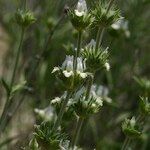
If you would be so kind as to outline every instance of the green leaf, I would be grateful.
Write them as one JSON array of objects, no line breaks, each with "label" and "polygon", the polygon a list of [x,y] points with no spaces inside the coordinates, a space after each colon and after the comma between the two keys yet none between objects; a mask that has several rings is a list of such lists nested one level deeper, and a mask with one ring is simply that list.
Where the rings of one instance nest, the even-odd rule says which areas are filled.
[{"label": "green leaf", "polygon": [[6,82],[2,77],[1,82],[7,93],[8,96],[10,93],[10,88],[7,82]]}]

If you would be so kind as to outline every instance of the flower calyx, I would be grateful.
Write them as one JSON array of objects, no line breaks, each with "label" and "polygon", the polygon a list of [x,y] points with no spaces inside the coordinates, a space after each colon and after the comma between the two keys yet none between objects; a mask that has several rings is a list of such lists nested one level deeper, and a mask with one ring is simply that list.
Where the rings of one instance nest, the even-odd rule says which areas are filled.
[{"label": "flower calyx", "polygon": [[132,138],[139,138],[142,134],[141,130],[140,130],[138,125],[137,124],[136,119],[135,121],[135,117],[130,118],[132,119],[125,119],[125,120],[122,124],[122,130],[127,137]]},{"label": "flower calyx", "polygon": [[18,25],[24,28],[25,28],[32,24],[36,21],[36,19],[31,11],[27,11],[26,9],[26,11],[22,10],[18,10],[15,15],[15,18]]},{"label": "flower calyx", "polygon": [[108,60],[109,54],[107,49],[109,48],[103,49],[102,47],[97,49],[96,50],[95,45],[93,39],[85,48],[82,52],[81,54],[82,56],[86,61],[86,63],[87,71],[91,72],[95,72],[103,68],[105,68],[108,72],[110,68],[109,62],[108,64]]}]

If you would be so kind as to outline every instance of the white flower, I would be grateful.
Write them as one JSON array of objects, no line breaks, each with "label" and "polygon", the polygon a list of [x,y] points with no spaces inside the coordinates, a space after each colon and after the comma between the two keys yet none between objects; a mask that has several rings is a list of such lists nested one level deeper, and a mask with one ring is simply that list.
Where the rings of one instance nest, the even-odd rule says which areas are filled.
[{"label": "white flower", "polygon": [[85,79],[87,77],[87,73],[83,73],[78,71],[77,73],[81,76],[81,78]]},{"label": "white flower", "polygon": [[54,112],[54,108],[51,106],[48,107],[44,109],[37,109],[37,108],[34,110],[36,114],[40,116],[40,117],[44,119],[44,121],[51,121],[56,117]]},{"label": "white flower", "polygon": [[73,56],[66,56],[66,58],[62,65],[62,69],[64,70],[71,71],[73,70]]},{"label": "white flower", "polygon": [[73,76],[74,72],[73,74],[73,71],[70,71],[64,70],[63,73],[65,77],[70,78],[68,77]]},{"label": "white flower", "polygon": [[86,47],[90,49],[94,48],[96,45],[96,43],[94,39],[92,39],[88,45]]},{"label": "white flower", "polygon": [[[67,70],[69,73],[69,71],[73,71],[73,61],[74,57],[72,56],[66,56],[66,58],[63,64],[62,63],[62,68],[63,70]],[[81,58],[83,57],[78,57],[77,60],[77,71],[83,72],[86,68],[85,65],[85,61]]]},{"label": "white flower", "polygon": [[78,57],[77,60],[77,71],[83,72],[86,68],[85,63],[85,61],[83,61],[82,57]]},{"label": "white flower", "polygon": [[118,21],[111,25],[111,27],[115,30],[123,30],[126,36],[126,37],[130,37],[130,32],[128,28],[128,21],[127,21],[123,18],[119,19]]},{"label": "white flower", "polygon": [[[63,69],[63,73],[65,77],[69,78],[69,77],[74,75],[73,68],[73,61],[74,57],[72,56],[66,56],[66,58],[64,62],[65,63],[63,63],[61,68]],[[77,72],[82,78],[86,78],[87,76],[86,72],[85,74],[84,71],[86,69],[85,65],[85,61],[82,61],[84,60],[80,57],[78,57],[77,60]],[[55,67],[53,72],[57,71],[59,68]]]},{"label": "white flower", "polygon": [[60,103],[61,102],[61,98],[59,97],[55,97],[51,102],[51,104]]},{"label": "white flower", "polygon": [[77,6],[75,10],[75,14],[80,17],[86,14],[87,12],[87,5],[85,0],[79,0],[77,4]]},{"label": "white flower", "polygon": [[132,117],[130,121],[131,128],[132,127],[133,127],[133,129],[136,123],[135,117]]},{"label": "white flower", "polygon": [[107,87],[100,85],[100,87],[99,85],[97,89],[97,93],[100,97],[101,96],[105,97],[108,96],[109,91]]},{"label": "white flower", "polygon": [[110,65],[107,61],[104,65],[107,71],[111,70],[110,69]]}]

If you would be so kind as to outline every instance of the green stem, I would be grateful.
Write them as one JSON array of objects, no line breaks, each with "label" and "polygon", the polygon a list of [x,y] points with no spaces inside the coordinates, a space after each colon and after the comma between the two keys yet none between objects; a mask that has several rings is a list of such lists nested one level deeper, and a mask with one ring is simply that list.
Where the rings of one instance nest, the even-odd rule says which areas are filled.
[{"label": "green stem", "polygon": [[68,92],[66,97],[64,101],[63,99],[63,101],[60,111],[58,115],[58,117],[55,123],[54,124],[53,131],[56,131],[60,125],[62,120],[63,114],[64,116],[65,109],[69,100],[72,95],[72,92]]},{"label": "green stem", "polygon": [[72,150],[74,150],[75,147],[78,141],[78,140],[80,133],[84,120],[84,118],[79,117],[77,123],[74,137],[72,143]]},{"label": "green stem", "polygon": [[127,149],[129,145],[131,140],[129,139],[131,138],[126,137],[122,146],[121,150],[127,150]]},{"label": "green stem", "polygon": [[93,76],[90,76],[90,77],[87,84],[87,89],[86,93],[85,100],[88,100],[90,95],[91,88],[93,83]]},{"label": "green stem", "polygon": [[[22,28],[21,33],[21,35],[19,45],[16,56],[15,61],[14,67],[11,80],[10,83],[10,89],[11,91],[14,83],[16,72],[18,65],[20,54],[22,47],[23,41],[25,30],[26,29]],[[11,103],[12,98],[11,100],[10,95],[10,93],[7,97],[3,112],[0,119],[0,135],[5,125],[5,120],[7,113],[8,110]]]},{"label": "green stem", "polygon": [[[103,37],[104,36],[105,28],[106,27],[101,27],[103,28],[99,27],[96,39],[96,45],[95,50],[97,51],[100,46],[101,46]],[[110,0],[107,10],[106,11],[106,15],[108,13],[112,6],[115,0]]]},{"label": "green stem", "polygon": [[[72,144],[72,149],[74,150],[75,145],[76,146],[78,139],[81,129],[82,125],[84,121],[84,118],[79,117],[78,120],[76,128],[75,133]],[[86,93],[85,100],[88,100],[90,95],[91,87],[93,83],[93,76],[90,76],[90,77],[87,84],[87,89]]]},{"label": "green stem", "polygon": [[15,62],[14,68],[11,81],[10,86],[10,88],[11,90],[14,83],[16,72],[18,66],[19,58],[22,47],[23,41],[25,30],[26,29],[22,28],[21,33],[20,43],[18,49],[16,57]]},{"label": "green stem", "polygon": [[99,28],[98,31],[96,39],[96,45],[95,50],[97,51],[100,46],[101,46],[104,33],[105,29],[106,28]]},{"label": "green stem", "polygon": [[23,5],[23,9],[26,10],[27,4],[26,0],[24,0]]}]

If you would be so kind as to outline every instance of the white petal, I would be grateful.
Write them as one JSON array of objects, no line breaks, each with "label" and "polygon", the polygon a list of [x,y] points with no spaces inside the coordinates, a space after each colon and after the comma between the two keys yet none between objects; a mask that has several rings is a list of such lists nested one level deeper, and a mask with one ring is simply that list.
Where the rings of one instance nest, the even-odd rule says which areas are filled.
[{"label": "white petal", "polygon": [[87,74],[85,73],[81,73],[80,71],[79,76],[80,74],[81,78],[83,78],[83,79],[87,77]]},{"label": "white petal", "polygon": [[87,5],[85,0],[79,0],[77,4],[76,11],[75,9],[75,14],[80,17],[84,15],[87,11]]},{"label": "white petal", "polygon": [[56,73],[54,72],[61,70],[57,67],[53,67],[55,68],[52,70],[52,73]]},{"label": "white petal", "polygon": [[73,71],[69,71],[69,72],[66,70],[63,71],[64,76],[68,78],[73,75]]},{"label": "white petal", "polygon": [[98,97],[96,100],[96,102],[97,102],[99,106],[103,106],[103,102],[101,98],[102,97]]},{"label": "white petal", "polygon": [[57,97],[55,98],[52,100],[51,99],[51,104],[59,103],[61,100],[61,98]]},{"label": "white petal", "polygon": [[75,10],[76,17],[77,16],[79,16],[80,17],[84,15],[84,14],[83,10],[82,12],[80,12],[77,10]]},{"label": "white petal", "polygon": [[62,65],[62,69],[64,69],[65,71],[65,69],[69,71],[73,70],[73,56],[66,56],[66,58]]},{"label": "white petal", "polygon": [[109,71],[110,69],[110,65],[107,61],[104,66],[105,66],[106,70]]},{"label": "white petal", "polygon": [[92,39],[88,45],[85,47],[90,48],[94,48],[96,45],[96,43],[94,39]]}]

